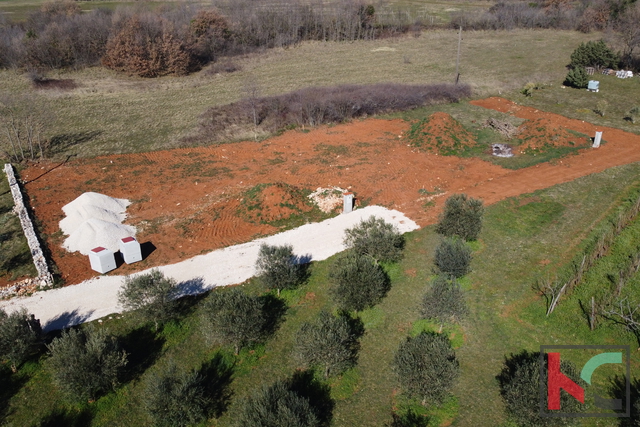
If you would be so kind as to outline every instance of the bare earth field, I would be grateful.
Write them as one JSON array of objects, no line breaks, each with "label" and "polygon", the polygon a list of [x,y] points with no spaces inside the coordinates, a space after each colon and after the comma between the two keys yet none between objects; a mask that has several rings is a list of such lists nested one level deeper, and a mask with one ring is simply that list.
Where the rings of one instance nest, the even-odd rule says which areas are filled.
[{"label": "bare earth field", "polygon": [[[131,199],[127,223],[137,226],[139,242],[151,242],[157,249],[143,262],[118,269],[120,275],[154,266],[177,262],[214,249],[245,242],[280,231],[272,220],[287,219],[297,207],[304,208],[303,196],[294,190],[314,190],[318,187],[340,186],[354,191],[360,204],[377,204],[401,211],[421,226],[434,223],[445,199],[452,193],[463,192],[491,204],[506,198],[548,187],[615,166],[640,161],[640,136],[521,106],[501,98],[490,98],[472,103],[531,120],[543,118],[551,126],[568,129],[592,136],[597,129],[603,131],[605,144],[598,149],[584,149],[577,155],[519,170],[508,170],[478,159],[423,153],[409,146],[403,135],[410,124],[400,120],[371,119],[308,131],[290,131],[261,143],[243,142],[218,146],[182,149],[72,160],[64,164],[33,164],[21,174],[35,214],[43,225],[52,257],[67,285],[78,283],[95,275],[86,258],[78,253],[71,254],[61,248],[63,237],[57,225],[64,216],[60,208],[84,192],[95,191],[114,197]],[[258,184],[286,184],[258,191],[266,217],[256,217],[247,207],[248,197]]]}]

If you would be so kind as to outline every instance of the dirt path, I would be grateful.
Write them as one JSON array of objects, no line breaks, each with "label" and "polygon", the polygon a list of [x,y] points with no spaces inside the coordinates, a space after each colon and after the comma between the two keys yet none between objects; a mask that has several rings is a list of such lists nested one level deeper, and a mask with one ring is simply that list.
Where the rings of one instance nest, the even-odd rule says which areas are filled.
[{"label": "dirt path", "polygon": [[283,183],[310,190],[320,187],[339,186],[354,191],[361,203],[376,204],[399,210],[422,226],[434,223],[444,201],[451,193],[464,192],[491,204],[506,198],[548,187],[615,166],[640,161],[640,136],[520,106],[500,98],[490,98],[472,103],[529,119],[545,117],[558,126],[590,135],[601,129],[606,144],[598,149],[588,149],[559,161],[514,171],[477,159],[440,156],[414,151],[402,137],[410,125],[404,121],[371,119],[306,131],[293,130],[260,143],[246,142],[215,146],[73,160],[48,172],[53,164],[33,164],[21,174],[36,216],[43,226],[51,256],[67,284],[78,283],[94,276],[85,257],[77,253],[69,253],[60,247],[64,239],[57,224],[63,218],[62,207],[86,191],[95,191],[114,197],[131,199],[128,222],[138,228],[138,241],[151,243],[157,248],[144,262],[119,268],[117,274],[126,274],[153,266],[170,264],[219,248],[250,241],[257,237],[277,233],[279,228],[255,220],[246,215],[246,192],[258,184]]}]

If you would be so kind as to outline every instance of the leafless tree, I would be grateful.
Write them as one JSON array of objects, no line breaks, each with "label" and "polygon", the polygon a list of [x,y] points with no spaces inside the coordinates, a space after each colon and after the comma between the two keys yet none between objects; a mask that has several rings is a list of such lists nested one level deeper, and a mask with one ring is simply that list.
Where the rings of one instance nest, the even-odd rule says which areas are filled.
[{"label": "leafless tree", "polygon": [[35,97],[6,94],[0,94],[0,149],[3,154],[12,161],[33,160],[44,157],[44,130],[50,119],[49,114],[44,110]]},{"label": "leafless tree", "polygon": [[622,59],[627,66],[631,64],[634,52],[640,45],[640,3],[635,3],[627,9],[623,15],[618,18],[614,25],[615,31],[615,37],[619,43],[623,46]]}]

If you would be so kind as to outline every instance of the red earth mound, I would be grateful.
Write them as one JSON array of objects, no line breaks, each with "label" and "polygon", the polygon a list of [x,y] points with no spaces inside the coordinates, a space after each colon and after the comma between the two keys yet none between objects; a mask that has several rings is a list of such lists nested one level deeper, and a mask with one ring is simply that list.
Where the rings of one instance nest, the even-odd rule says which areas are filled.
[{"label": "red earth mound", "polygon": [[538,118],[536,119],[528,120],[521,124],[518,128],[517,138],[521,140],[522,144],[517,148],[522,152],[542,152],[549,148],[565,146],[588,146],[590,141],[587,137],[578,135],[547,118]]},{"label": "red earth mound", "polygon": [[458,122],[449,114],[442,112],[437,112],[413,126],[408,135],[409,139],[413,145],[422,149],[441,154],[449,154],[474,145],[476,142],[474,136],[470,133]]},{"label": "red earth mound", "polygon": [[[369,119],[330,127],[321,127],[308,132],[290,131],[262,142],[242,142],[224,145],[72,160],[63,164],[33,163],[20,173],[35,216],[42,225],[43,238],[62,277],[68,285],[96,276],[85,257],[78,253],[70,253],[61,248],[63,238],[57,225],[63,217],[62,207],[86,191],[95,191],[114,197],[131,199],[126,222],[138,228],[138,241],[149,242],[156,248],[143,262],[121,266],[110,274],[127,274],[153,266],[174,263],[198,254],[278,232],[279,227],[245,219],[237,212],[247,207],[244,198],[249,190],[264,183],[282,183],[301,189],[336,186],[354,191],[360,200],[399,210],[422,226],[434,223],[446,198],[453,193],[463,193],[482,199],[488,205],[512,196],[528,193],[619,165],[640,161],[640,136],[521,106],[500,98],[490,98],[472,103],[531,120],[547,118],[557,127],[593,136],[595,130],[603,131],[606,144],[597,149],[585,149],[558,162],[541,164],[518,170],[508,170],[478,159],[439,155],[419,152],[397,136],[409,131],[409,124],[400,120]],[[272,202],[279,207],[268,214],[275,219],[285,211],[278,206],[288,198],[276,188],[262,195],[268,206]],[[434,192],[436,187],[440,190],[434,206],[424,203],[424,191]]]}]

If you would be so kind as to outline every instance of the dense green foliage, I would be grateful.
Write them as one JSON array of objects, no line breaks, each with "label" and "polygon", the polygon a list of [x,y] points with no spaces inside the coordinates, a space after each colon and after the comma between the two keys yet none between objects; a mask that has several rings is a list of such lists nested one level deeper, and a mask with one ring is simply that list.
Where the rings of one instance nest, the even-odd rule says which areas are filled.
[{"label": "dense green foliage", "polygon": [[384,219],[371,216],[368,220],[363,220],[356,226],[345,231],[344,244],[358,254],[368,255],[379,261],[395,262],[400,260],[402,256],[402,252],[405,243],[404,238],[393,224],[385,222]]},{"label": "dense green foliage", "polygon": [[459,375],[459,363],[447,337],[441,334],[423,332],[414,337],[408,337],[399,347],[394,358],[394,368],[399,378],[402,390],[407,395],[421,400],[423,405],[439,403],[447,396]]},{"label": "dense green foliage", "polygon": [[467,241],[473,241],[477,239],[482,227],[482,219],[484,211],[483,204],[481,200],[469,197],[465,194],[455,194],[447,199],[443,212],[436,227],[436,232],[445,236],[450,237],[456,236]]},{"label": "dense green foliage", "polygon": [[210,345],[215,343],[233,346],[236,355],[244,347],[258,342],[264,338],[266,333],[265,329],[267,320],[264,310],[264,305],[260,298],[249,295],[238,289],[233,289],[229,291],[213,291],[202,304],[201,313],[201,330]]},{"label": "dense green foliage", "polygon": [[143,398],[143,404],[147,412],[153,421],[153,425],[159,427],[182,427],[196,424],[206,419],[207,407],[209,403],[206,394],[206,390],[203,377],[195,371],[188,372],[179,368],[172,362],[165,370],[153,373],[147,381]]},{"label": "dense green foliage", "polygon": [[304,282],[306,278],[306,266],[300,262],[293,253],[293,247],[289,245],[276,246],[261,244],[256,266],[258,274],[258,278],[266,289],[277,289],[278,295],[282,289],[291,289],[296,287]]},{"label": "dense green foliage", "polygon": [[565,78],[564,85],[579,89],[587,88],[589,79],[588,75],[586,71],[583,67],[579,66],[570,70]]},{"label": "dense green foliage", "polygon": [[294,356],[303,367],[316,366],[321,367],[325,378],[331,375],[338,375],[356,364],[359,347],[358,336],[362,332],[355,329],[353,320],[343,314],[335,316],[326,311],[321,311],[317,318],[310,322],[304,323],[296,335],[294,351]]},{"label": "dense green foliage", "polygon": [[30,317],[25,308],[8,314],[0,307],[0,361],[5,360],[10,364],[11,369],[15,372],[18,367],[30,356],[41,342],[41,329],[40,322],[31,315]]},{"label": "dense green foliage", "polygon": [[48,364],[54,383],[70,398],[76,400],[87,400],[94,399],[103,393],[116,387],[123,367],[127,364],[127,354],[120,349],[116,338],[109,335],[107,329],[89,325],[84,329],[71,329],[63,331],[60,337],[56,338],[47,346],[50,354]]},{"label": "dense green foliage", "polygon": [[177,294],[176,284],[175,280],[165,277],[164,274],[157,269],[153,269],[151,272],[134,277],[126,276],[124,285],[118,294],[118,299],[121,306],[126,310],[135,310],[136,314],[142,316],[145,320],[154,322],[156,330],[159,324],[169,319],[175,314],[176,306],[175,298]]},{"label": "dense green foliage", "polygon": [[371,257],[350,252],[346,252],[338,257],[332,265],[330,273],[330,278],[334,285],[331,289],[332,296],[339,308],[349,311],[353,310],[360,311],[377,304],[386,294],[390,288],[390,280],[381,266]]},{"label": "dense green foliage", "polygon": [[[572,425],[576,424],[576,418],[556,417],[540,417],[540,364],[539,353],[531,353],[524,351],[506,359],[504,367],[498,377],[501,392],[507,411],[516,424],[522,427],[559,426]],[[567,393],[561,393],[561,407],[564,413],[577,413],[581,411],[582,404]],[[561,372],[582,386],[587,385],[580,380],[579,371],[569,362],[561,360]],[[544,389],[546,389],[546,378],[543,377]],[[545,373],[546,371],[546,358],[545,360]]]},{"label": "dense green foliage", "polygon": [[577,69],[587,67],[593,67],[598,69],[607,67],[612,68],[618,67],[617,66],[619,59],[616,53],[608,47],[604,40],[600,40],[596,41],[589,41],[580,45],[571,55],[571,67]]},{"label": "dense green foliage", "polygon": [[457,238],[444,238],[435,249],[434,264],[441,273],[450,275],[454,277],[459,278],[470,272],[470,265],[472,258],[471,253],[471,249],[467,246],[465,242]]},{"label": "dense green foliage", "polygon": [[272,385],[262,387],[242,402],[241,411],[234,425],[240,427],[320,427],[329,425],[332,415],[333,403],[329,396],[328,388],[316,382],[309,372],[297,372],[290,378],[275,381]]},{"label": "dense green foliage", "polygon": [[468,312],[463,293],[458,282],[452,278],[450,279],[442,274],[433,279],[423,298],[421,308],[421,316],[427,319],[436,319],[441,322],[457,321],[463,318]]}]

